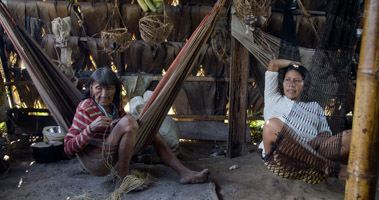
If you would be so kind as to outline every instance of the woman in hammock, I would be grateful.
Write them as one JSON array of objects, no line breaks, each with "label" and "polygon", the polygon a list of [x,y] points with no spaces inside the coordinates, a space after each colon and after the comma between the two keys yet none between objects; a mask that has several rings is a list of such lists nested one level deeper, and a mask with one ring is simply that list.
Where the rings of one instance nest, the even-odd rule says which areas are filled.
[{"label": "woman in hammock", "polygon": [[[276,156],[273,147],[278,138],[279,134],[285,125],[294,131],[299,138],[321,155],[330,160],[346,164],[348,159],[351,134],[351,130],[344,131],[340,134],[333,136],[328,124],[323,110],[319,104],[315,102],[298,102],[298,110],[292,109],[303,88],[303,81],[306,75],[307,70],[297,62],[284,59],[271,60],[265,73],[264,110],[264,114],[265,124],[263,130],[263,155],[266,159],[272,155],[279,160]],[[345,178],[346,166],[341,164],[339,175],[340,178]],[[278,78],[280,70],[284,70],[284,76],[282,82]],[[343,144],[341,146],[331,144]],[[279,82],[283,83],[281,88]],[[336,140],[343,140],[340,143]],[[289,116],[291,112],[291,117]]]},{"label": "woman in hammock", "polygon": [[[121,84],[116,74],[107,67],[103,67],[94,71],[90,78],[87,90],[84,94],[84,100],[78,104],[73,122],[64,140],[64,147],[65,153],[69,156],[77,156],[80,162],[88,172],[96,176],[104,176],[110,173],[111,168],[118,162],[116,185],[116,189],[121,185],[123,180],[129,173],[130,163],[134,148],[137,131],[139,126],[136,120],[130,115],[126,114],[121,103]],[[162,161],[177,172],[180,176],[180,183],[184,184],[193,183],[201,183],[206,181],[209,173],[208,168],[199,172],[188,169],[180,162],[165,142],[160,134],[156,134],[152,144]],[[144,189],[148,185],[145,184],[136,189],[139,190]]]}]

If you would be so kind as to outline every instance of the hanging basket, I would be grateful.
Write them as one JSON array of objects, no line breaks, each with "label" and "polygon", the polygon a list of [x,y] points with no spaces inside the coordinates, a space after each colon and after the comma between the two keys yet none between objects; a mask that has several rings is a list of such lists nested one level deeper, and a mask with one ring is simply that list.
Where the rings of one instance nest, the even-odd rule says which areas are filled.
[{"label": "hanging basket", "polygon": [[172,32],[174,26],[172,21],[170,17],[166,15],[157,14],[153,14],[145,16],[139,20],[139,28],[141,36],[141,37],[146,43],[153,44],[158,44],[164,42]]},{"label": "hanging basket", "polygon": [[252,27],[260,27],[266,25],[271,14],[271,0],[233,0],[233,4],[236,11],[237,16],[247,25],[251,26]]},{"label": "hanging basket", "polygon": [[230,44],[230,35],[228,30],[227,29],[227,23],[226,18],[224,18],[219,20],[216,24],[211,36],[211,45],[214,53],[218,59],[220,61],[226,64],[230,64],[230,51],[229,53],[230,46],[227,45]]},{"label": "hanging basket", "polygon": [[132,35],[128,30],[127,28],[117,28],[113,29],[101,31],[101,39],[104,49],[105,52],[109,55],[116,53],[120,53],[128,49],[132,40]]}]

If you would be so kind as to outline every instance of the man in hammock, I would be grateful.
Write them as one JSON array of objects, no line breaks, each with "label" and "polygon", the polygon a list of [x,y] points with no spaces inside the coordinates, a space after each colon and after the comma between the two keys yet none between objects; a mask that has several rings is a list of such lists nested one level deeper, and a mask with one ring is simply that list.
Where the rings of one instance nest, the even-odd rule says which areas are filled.
[{"label": "man in hammock", "polygon": [[[283,132],[284,127],[294,132],[296,140],[310,147],[310,152],[315,152],[329,160],[346,164],[348,159],[351,136],[351,130],[347,130],[337,135],[333,136],[328,124],[323,110],[317,102],[298,102],[297,99],[303,89],[303,81],[305,78],[307,70],[297,62],[284,59],[271,60],[265,75],[265,83],[264,100],[265,105],[264,112],[265,124],[263,130],[263,141],[260,146],[264,150],[262,155],[266,161],[271,157],[271,160],[276,160],[277,165],[283,164],[276,151],[279,147],[276,146],[279,135]],[[340,167],[339,178],[345,178],[346,168],[345,164]],[[279,77],[279,71],[283,71],[284,75],[281,80]],[[289,152],[286,159],[292,159]],[[326,168],[325,174],[329,173]]]},{"label": "man in hammock", "polygon": [[[120,187],[125,177],[129,175],[130,164],[136,139],[137,131],[139,127],[137,121],[130,115],[126,114],[121,103],[121,84],[116,74],[107,67],[103,67],[94,71],[89,80],[88,88],[84,94],[84,100],[78,104],[72,125],[64,139],[64,145],[65,153],[69,156],[76,155],[83,166],[88,172],[96,176],[104,176],[110,173],[112,167],[118,162],[117,175],[115,183],[116,188]],[[160,134],[155,134],[152,144],[162,161],[177,172],[180,177],[180,183],[184,184],[193,183],[201,183],[206,181],[209,173],[208,168],[199,172],[190,170],[182,164],[167,145]],[[136,189],[141,190],[148,186],[145,184]]]}]

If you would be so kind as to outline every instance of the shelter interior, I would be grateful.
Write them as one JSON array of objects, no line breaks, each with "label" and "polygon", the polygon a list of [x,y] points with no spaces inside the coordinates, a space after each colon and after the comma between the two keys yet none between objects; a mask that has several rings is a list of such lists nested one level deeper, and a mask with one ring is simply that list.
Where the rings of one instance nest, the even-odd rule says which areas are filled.
[{"label": "shelter interior", "polygon": [[[116,72],[123,84],[123,104],[127,106],[131,98],[142,95],[147,89],[153,91],[178,54],[202,20],[213,7],[215,0],[167,0],[156,12],[143,10],[136,0],[3,0],[17,22],[25,28],[50,58],[81,91],[85,89],[88,78],[93,70],[100,67],[110,67]],[[263,112],[263,87],[258,84],[263,78],[259,70],[259,56],[250,54],[235,54],[235,40],[231,34],[232,24],[231,7],[225,7],[224,12],[218,21],[212,34],[207,42],[168,114],[178,123],[181,131],[180,138],[189,141],[229,141],[240,140],[230,135],[228,123],[235,118],[241,116],[246,126],[237,129],[247,136],[243,141],[242,147],[243,151],[234,153],[231,157],[240,156],[252,150],[244,146],[258,143],[261,139]],[[1,26],[0,46],[2,62],[0,88],[2,92],[0,105],[3,112],[0,119],[2,123],[2,131],[7,133],[7,137],[12,141],[14,155],[30,152],[29,148],[31,143],[42,139],[42,131],[44,127],[57,125],[49,110],[41,98],[28,73],[21,59]],[[320,32],[326,22],[327,0],[300,0],[294,2],[293,11],[298,45],[309,51],[301,55],[305,58],[313,56],[310,52],[316,48]],[[271,35],[277,38],[281,37],[284,1],[278,0],[258,1],[262,6],[255,8],[262,15],[246,26]],[[247,87],[242,87],[245,92],[241,97],[246,103],[241,114],[230,110],[230,101],[237,97],[234,93],[238,87],[231,87],[233,61],[240,59],[248,62]],[[358,62],[362,24],[360,23],[357,32],[357,39],[350,79],[351,85],[348,101],[351,111],[353,110],[356,73]],[[163,18],[163,24],[170,22],[171,31],[166,36],[162,30],[151,27],[143,28],[141,22],[147,16],[158,16]],[[69,24],[69,35],[58,35],[54,33],[54,21],[58,18]],[[9,150],[7,139],[2,139],[2,153],[6,155]],[[346,117],[346,127],[351,127],[352,119],[351,115]],[[128,38],[117,42],[117,37]],[[233,0],[235,9],[238,0]],[[58,39],[69,39],[62,43]],[[258,42],[266,43],[265,38]],[[295,2],[302,2],[301,7]],[[247,20],[239,17],[241,21]],[[231,147],[227,151],[233,151]]]}]

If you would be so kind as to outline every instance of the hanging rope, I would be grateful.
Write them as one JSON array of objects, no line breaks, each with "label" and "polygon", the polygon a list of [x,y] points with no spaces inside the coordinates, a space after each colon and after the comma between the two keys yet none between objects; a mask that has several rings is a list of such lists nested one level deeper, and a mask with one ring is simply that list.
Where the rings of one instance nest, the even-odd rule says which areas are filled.
[{"label": "hanging rope", "polygon": [[[103,46],[105,54],[106,53],[109,55],[117,53],[120,53],[128,49],[132,40],[132,35],[126,27],[119,9],[119,5],[118,0],[115,0],[114,7],[111,16],[108,21],[103,31],[101,31],[101,39]],[[116,10],[122,23],[123,27],[117,28],[110,28],[110,22],[114,20],[111,19],[115,16]]]}]

